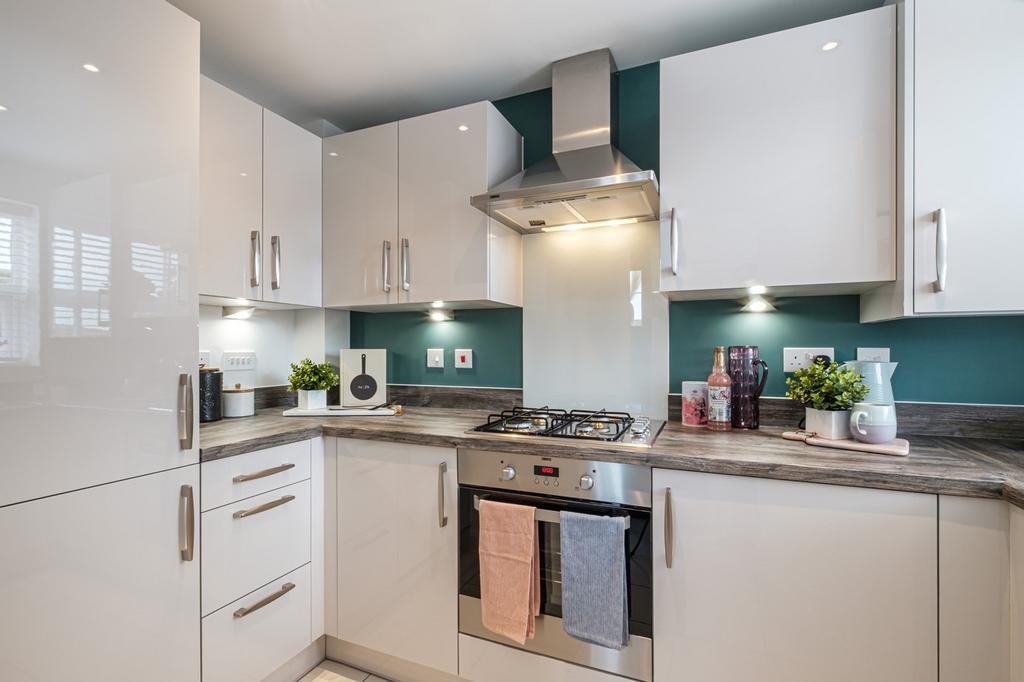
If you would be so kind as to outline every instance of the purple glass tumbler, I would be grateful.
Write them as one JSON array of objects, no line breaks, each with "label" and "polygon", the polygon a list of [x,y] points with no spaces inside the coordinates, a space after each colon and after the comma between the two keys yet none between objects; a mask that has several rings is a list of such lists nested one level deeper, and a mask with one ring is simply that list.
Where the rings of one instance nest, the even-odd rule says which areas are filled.
[{"label": "purple glass tumbler", "polygon": [[758,357],[758,346],[729,346],[727,370],[733,382],[731,403],[732,413],[732,425],[734,429],[757,429],[759,425],[759,398],[764,388],[768,374],[767,364]]}]

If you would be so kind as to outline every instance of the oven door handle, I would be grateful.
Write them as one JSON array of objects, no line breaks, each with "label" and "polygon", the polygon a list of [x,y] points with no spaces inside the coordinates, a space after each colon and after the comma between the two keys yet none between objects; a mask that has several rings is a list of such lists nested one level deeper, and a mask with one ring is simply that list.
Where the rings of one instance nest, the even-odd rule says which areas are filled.
[{"label": "oven door handle", "polygon": [[[540,508],[536,508],[535,513],[535,520],[541,522],[560,524],[560,512]],[[475,510],[479,511],[481,499],[485,500],[489,498],[482,498],[477,495],[473,495],[473,506]],[[626,530],[630,529],[630,516],[623,516]]]}]

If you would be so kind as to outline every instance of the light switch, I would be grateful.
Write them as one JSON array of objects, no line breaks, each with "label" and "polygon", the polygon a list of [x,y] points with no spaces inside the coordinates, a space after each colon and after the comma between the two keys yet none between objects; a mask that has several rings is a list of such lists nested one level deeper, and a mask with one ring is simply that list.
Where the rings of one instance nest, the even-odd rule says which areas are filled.
[{"label": "light switch", "polygon": [[857,347],[857,361],[865,361],[890,362],[890,349],[886,347]]},{"label": "light switch", "polygon": [[455,360],[454,364],[455,368],[473,368],[473,353],[472,349],[455,349]]},{"label": "light switch", "polygon": [[427,361],[426,366],[429,368],[444,368],[444,349],[439,349],[435,348],[433,349],[427,349]]}]

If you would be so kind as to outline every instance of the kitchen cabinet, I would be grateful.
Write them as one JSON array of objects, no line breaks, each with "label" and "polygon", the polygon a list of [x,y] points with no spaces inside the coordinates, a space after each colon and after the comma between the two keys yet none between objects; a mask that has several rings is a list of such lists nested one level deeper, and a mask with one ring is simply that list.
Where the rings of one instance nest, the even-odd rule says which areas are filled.
[{"label": "kitchen cabinet", "polygon": [[674,299],[721,298],[744,294],[751,285],[767,286],[772,293],[851,293],[895,278],[895,135],[896,131],[895,6],[885,7],[665,59],[660,62],[660,157],[661,203],[663,211],[675,210],[676,222],[663,221],[661,290]]},{"label": "kitchen cabinet", "polygon": [[202,75],[200,93],[200,176],[203,190],[200,194],[200,221],[199,278],[201,294],[256,300],[262,299],[262,266],[257,257],[260,251],[263,220],[263,107]]},{"label": "kitchen cabinet", "polygon": [[622,682],[625,678],[540,655],[469,636],[459,635],[459,677],[472,682],[520,682],[527,680],[550,682]]},{"label": "kitchen cabinet", "polygon": [[199,467],[195,465],[0,508],[0,535],[4,540],[4,558],[0,565],[0,599],[4,605],[0,621],[0,680],[72,680],[200,682],[200,551],[194,544],[191,558],[183,557],[182,547],[188,547],[188,537],[198,540],[197,515],[188,500],[198,503]]},{"label": "kitchen cabinet", "polygon": [[347,439],[333,439],[336,448],[337,502],[337,551],[338,639],[455,676],[458,671],[457,563],[458,541],[456,453],[455,449]]},{"label": "kitchen cabinet", "polygon": [[1011,590],[1011,646],[1011,678],[1013,682],[1024,682],[1024,509],[1017,506],[1010,506]]},{"label": "kitchen cabinet", "polygon": [[330,138],[326,141],[324,262],[330,264],[325,282],[325,302],[330,306],[373,310],[396,303],[406,309],[422,309],[439,300],[455,307],[462,305],[522,305],[522,237],[469,205],[469,198],[519,171],[522,166],[522,139],[490,102],[481,102]]},{"label": "kitchen cabinet", "polygon": [[976,680],[980,682],[1010,682],[1010,608],[1011,598],[1009,508],[1005,501],[948,496],[939,496],[939,680]]},{"label": "kitchen cabinet", "polygon": [[400,289],[395,268],[398,251],[398,123],[395,122],[326,138],[324,142],[324,224],[323,247],[324,273],[324,305],[337,307],[380,305],[399,302]]},{"label": "kitchen cabinet", "polygon": [[848,681],[935,682],[937,675],[936,497],[931,495],[655,469],[653,517],[655,611],[655,679],[787,682]]},{"label": "kitchen cabinet", "polygon": [[[0,23],[0,61],[19,67],[3,69],[4,110],[0,146],[0,243],[10,243],[6,267],[0,267],[0,506],[195,464],[198,460],[198,424],[192,408],[196,401],[197,308],[194,269],[198,254],[199,24],[170,4],[153,0],[68,3],[42,0],[5,5]],[[80,67],[85,59],[93,59],[100,70],[94,74]]]},{"label": "kitchen cabinet", "polygon": [[1024,91],[1019,80],[1024,64],[1024,45],[1019,39],[1019,27],[1024,24],[1024,5],[1014,0],[981,0],[971,3],[910,1],[900,4],[900,49],[902,93],[899,236],[902,254],[897,282],[862,298],[862,322],[921,314],[1018,313],[1024,311],[1024,271],[1018,265],[1024,243],[1019,221],[1024,207],[1024,192],[1020,191],[1019,160],[1024,153],[1024,136],[1020,135],[1019,113],[1024,107]]},{"label": "kitchen cabinet", "polygon": [[268,110],[263,111],[263,197],[263,301],[319,307],[322,299],[322,138]]},{"label": "kitchen cabinet", "polygon": [[201,173],[199,293],[216,298],[234,298],[299,306],[320,307],[322,298],[322,221],[321,138],[205,77],[201,89]]}]

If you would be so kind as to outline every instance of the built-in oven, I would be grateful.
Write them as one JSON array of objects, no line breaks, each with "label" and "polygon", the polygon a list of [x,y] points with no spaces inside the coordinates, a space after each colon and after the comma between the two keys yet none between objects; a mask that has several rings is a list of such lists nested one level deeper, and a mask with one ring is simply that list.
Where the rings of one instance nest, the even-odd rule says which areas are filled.
[{"label": "built-in oven", "polygon": [[[653,675],[653,622],[651,512],[651,472],[646,466],[624,463],[601,462],[517,453],[459,449],[458,458],[459,504],[459,629],[461,633],[644,682],[651,682]],[[578,640],[566,633],[562,626],[562,596],[559,512],[563,510],[598,515],[617,515],[627,517],[624,545],[626,559],[629,643],[624,649],[616,650]],[[541,614],[537,620],[535,637],[520,645],[485,628],[481,621],[479,543],[479,502],[484,499],[535,506],[540,550]]]}]

